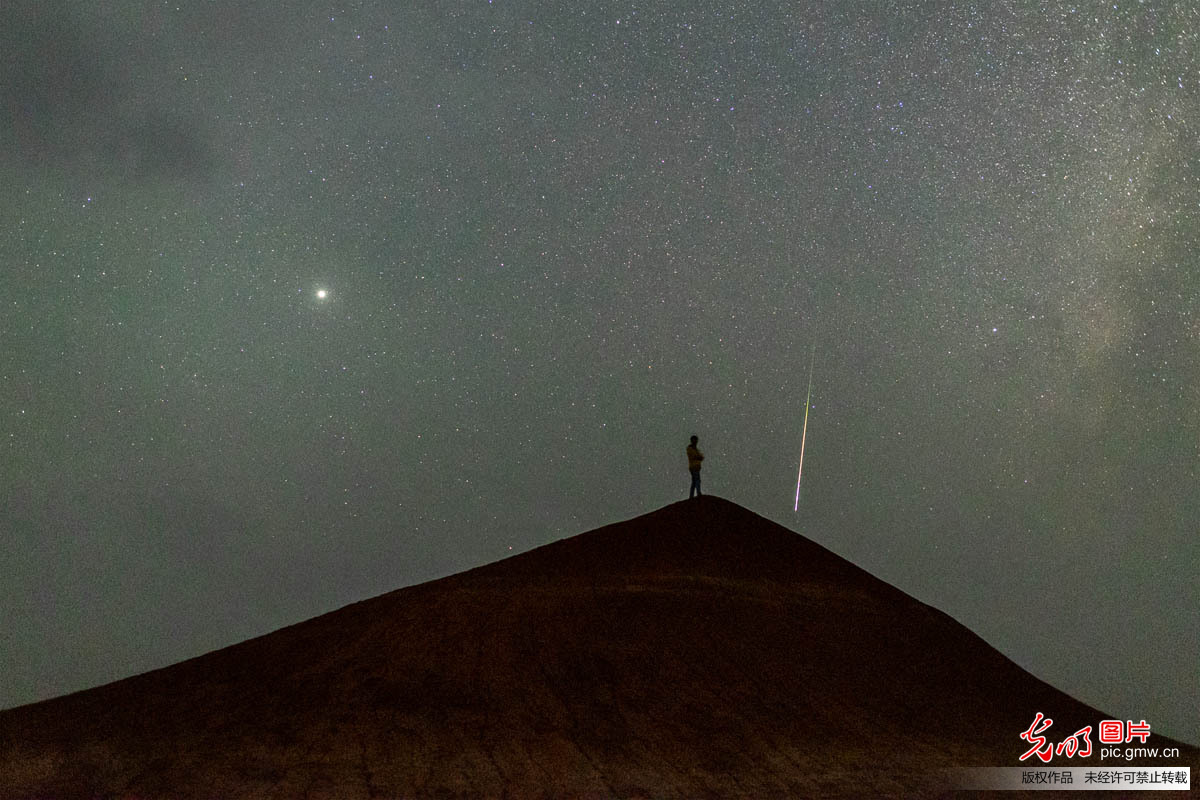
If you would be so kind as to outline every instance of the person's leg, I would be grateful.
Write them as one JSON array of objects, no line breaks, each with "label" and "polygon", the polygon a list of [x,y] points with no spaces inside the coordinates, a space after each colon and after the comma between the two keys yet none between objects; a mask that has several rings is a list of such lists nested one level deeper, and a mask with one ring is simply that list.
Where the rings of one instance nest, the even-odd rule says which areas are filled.
[{"label": "person's leg", "polygon": [[699,471],[692,471],[691,474],[692,479],[689,494],[689,500],[700,493],[700,475]]}]

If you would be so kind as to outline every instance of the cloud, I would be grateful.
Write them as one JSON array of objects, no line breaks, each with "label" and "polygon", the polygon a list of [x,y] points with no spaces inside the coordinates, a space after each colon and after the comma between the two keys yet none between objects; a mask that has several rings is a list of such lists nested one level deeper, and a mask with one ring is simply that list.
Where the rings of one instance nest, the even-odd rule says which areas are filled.
[{"label": "cloud", "polygon": [[112,174],[134,181],[193,179],[210,172],[215,168],[212,144],[199,114],[162,91],[162,76],[167,72],[168,52],[154,37],[146,36],[141,27],[64,3],[44,3],[21,0],[0,7],[0,114],[9,122],[0,138],[0,164],[11,167],[48,169],[75,174]]}]

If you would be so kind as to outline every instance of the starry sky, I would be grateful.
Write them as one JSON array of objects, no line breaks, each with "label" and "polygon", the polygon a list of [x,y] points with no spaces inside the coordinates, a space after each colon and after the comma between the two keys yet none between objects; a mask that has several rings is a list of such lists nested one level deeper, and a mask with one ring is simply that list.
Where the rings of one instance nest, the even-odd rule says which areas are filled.
[{"label": "starry sky", "polygon": [[[166,665],[395,588],[439,577],[660,507],[687,496],[686,439],[699,435],[705,488],[794,529],[963,622],[1037,676],[1108,712],[1199,743],[1200,303],[1200,12],[1192,2],[631,2],[269,3],[264,0],[15,0],[0,7],[0,558],[0,707],[21,704]],[[792,512],[810,354],[815,353],[800,511]]]}]

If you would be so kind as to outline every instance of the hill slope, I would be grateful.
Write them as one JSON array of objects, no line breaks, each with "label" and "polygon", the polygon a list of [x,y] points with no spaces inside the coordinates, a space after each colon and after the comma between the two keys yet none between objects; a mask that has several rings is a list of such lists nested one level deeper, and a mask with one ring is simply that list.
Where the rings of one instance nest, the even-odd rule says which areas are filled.
[{"label": "hill slope", "polygon": [[[705,497],[557,542],[495,564],[378,597],[188,662],[66,697],[0,713],[0,792],[3,796],[280,797],[511,796],[900,796],[941,784],[939,770],[962,766],[1016,766],[1027,745],[1018,738],[1039,710],[1054,718],[1053,742],[1106,717],[1022,671],[964,627],[813,543],[727,501]],[[1099,765],[1096,755],[1061,766]]]}]

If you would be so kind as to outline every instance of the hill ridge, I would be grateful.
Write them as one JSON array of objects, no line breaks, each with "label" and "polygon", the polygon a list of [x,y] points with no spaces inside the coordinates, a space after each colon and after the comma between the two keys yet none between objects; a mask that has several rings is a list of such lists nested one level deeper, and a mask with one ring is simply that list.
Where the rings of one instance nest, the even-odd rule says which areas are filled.
[{"label": "hill ridge", "polygon": [[674,504],[463,572],[383,594],[173,666],[0,714],[0,796],[347,797],[404,796],[898,796],[935,789],[941,769],[966,766],[1015,766],[1025,747],[1018,736],[1041,710],[1066,731],[1105,717],[1030,675],[960,624],[804,537],[719,497]]}]

